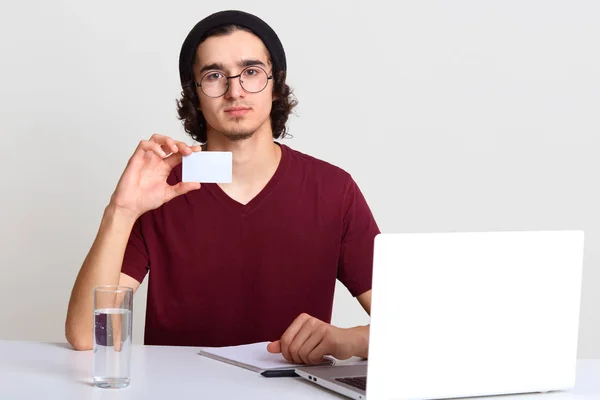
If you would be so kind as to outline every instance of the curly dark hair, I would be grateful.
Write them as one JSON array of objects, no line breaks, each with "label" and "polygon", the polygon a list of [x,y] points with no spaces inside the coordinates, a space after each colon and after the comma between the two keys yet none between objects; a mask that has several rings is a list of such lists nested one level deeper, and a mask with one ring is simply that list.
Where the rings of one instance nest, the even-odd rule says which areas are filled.
[{"label": "curly dark hair", "polygon": [[[273,71],[273,101],[270,116],[273,138],[277,139],[290,136],[286,127],[287,120],[293,109],[298,103],[291,88],[286,83],[286,71]],[[194,140],[200,143],[206,143],[207,139],[206,124],[206,120],[202,113],[198,108],[199,104],[199,100],[197,95],[195,83],[193,79],[182,83],[181,99],[177,100],[177,105],[178,119],[181,120],[185,130]],[[237,25],[226,25],[208,31],[200,41],[200,44],[209,37],[227,35],[239,30],[254,33],[248,29]],[[196,57],[194,57],[194,64],[196,61]]]}]

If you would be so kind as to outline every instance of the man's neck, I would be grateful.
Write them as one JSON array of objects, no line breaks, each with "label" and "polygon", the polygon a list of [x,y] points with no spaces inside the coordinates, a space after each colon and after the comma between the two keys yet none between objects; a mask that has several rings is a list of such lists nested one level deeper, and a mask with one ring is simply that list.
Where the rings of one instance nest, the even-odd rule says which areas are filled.
[{"label": "man's neck", "polygon": [[272,135],[256,134],[247,139],[237,141],[233,141],[219,134],[210,134],[213,132],[209,133],[206,147],[208,151],[227,151],[232,152],[233,165],[232,172],[233,183],[228,185],[220,185],[223,187],[228,186],[245,187],[264,186],[273,175],[279,164],[281,156],[281,148],[272,140]]}]

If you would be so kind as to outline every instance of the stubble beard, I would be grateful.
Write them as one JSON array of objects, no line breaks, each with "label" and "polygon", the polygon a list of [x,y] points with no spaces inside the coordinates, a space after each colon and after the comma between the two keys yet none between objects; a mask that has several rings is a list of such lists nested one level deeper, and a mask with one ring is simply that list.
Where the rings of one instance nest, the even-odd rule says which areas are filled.
[{"label": "stubble beard", "polygon": [[250,139],[254,134],[254,132],[241,132],[237,131],[233,132],[229,131],[231,132],[225,132],[223,133],[226,138],[233,142],[235,142]]},{"label": "stubble beard", "polygon": [[[235,142],[250,139],[254,135],[254,131],[249,131],[241,126],[236,129],[231,130],[223,132],[223,135],[231,141]],[[242,122],[243,118],[234,118],[234,122],[238,123]]]}]

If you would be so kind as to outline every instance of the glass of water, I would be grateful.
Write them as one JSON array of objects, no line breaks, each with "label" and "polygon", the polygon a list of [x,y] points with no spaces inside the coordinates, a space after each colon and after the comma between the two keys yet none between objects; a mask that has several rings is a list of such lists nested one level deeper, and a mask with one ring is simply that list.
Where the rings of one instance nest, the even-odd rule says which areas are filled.
[{"label": "glass of water", "polygon": [[128,386],[130,382],[130,373],[132,338],[132,321],[133,289],[128,287],[112,285],[114,286],[101,286],[94,288],[94,358],[94,385],[103,388],[123,388]]}]

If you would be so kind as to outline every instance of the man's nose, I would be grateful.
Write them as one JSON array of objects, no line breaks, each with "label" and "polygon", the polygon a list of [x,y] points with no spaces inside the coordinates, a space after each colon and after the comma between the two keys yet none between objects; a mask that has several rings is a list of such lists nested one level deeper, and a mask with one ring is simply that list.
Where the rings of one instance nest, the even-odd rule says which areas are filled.
[{"label": "man's nose", "polygon": [[231,98],[233,99],[241,97],[246,93],[241,85],[240,79],[239,75],[238,77],[231,78],[228,80],[229,84],[226,92],[225,95],[227,98]]}]

